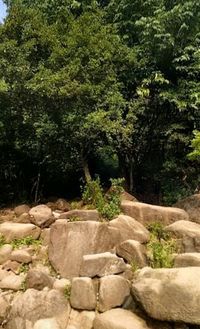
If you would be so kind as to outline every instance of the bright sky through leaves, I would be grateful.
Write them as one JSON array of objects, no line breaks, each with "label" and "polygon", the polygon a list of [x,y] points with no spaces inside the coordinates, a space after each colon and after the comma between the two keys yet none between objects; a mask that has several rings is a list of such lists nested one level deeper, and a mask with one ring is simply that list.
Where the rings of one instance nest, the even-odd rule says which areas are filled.
[{"label": "bright sky through leaves", "polygon": [[4,3],[3,4],[2,0],[0,0],[0,21],[1,23],[4,17],[5,19],[6,13],[6,7]]}]

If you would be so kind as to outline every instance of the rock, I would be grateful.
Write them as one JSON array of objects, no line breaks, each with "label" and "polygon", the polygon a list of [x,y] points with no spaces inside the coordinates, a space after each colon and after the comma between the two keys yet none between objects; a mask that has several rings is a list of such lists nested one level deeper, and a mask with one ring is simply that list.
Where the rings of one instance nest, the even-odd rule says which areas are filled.
[{"label": "rock", "polygon": [[30,217],[28,213],[24,213],[22,214],[18,217],[15,217],[17,218],[13,221],[16,223],[30,223]]},{"label": "rock", "polygon": [[146,250],[144,246],[137,241],[133,240],[127,240],[118,245],[116,251],[119,256],[124,258],[129,264],[133,263],[140,268],[147,266],[147,259]]},{"label": "rock", "polygon": [[94,321],[94,329],[149,329],[149,328],[144,320],[139,317],[135,314],[130,311],[117,308],[118,309],[113,309],[101,314],[97,315]]},{"label": "rock", "polygon": [[145,268],[137,272],[135,280],[133,281],[132,292],[134,296],[150,317],[163,321],[181,322],[195,324],[200,324],[200,314],[199,310],[200,300],[200,285],[198,284],[200,275],[200,267],[186,267],[188,268],[158,269]]},{"label": "rock", "polygon": [[135,264],[131,264],[130,266],[130,264],[126,264],[126,269],[123,273],[119,274],[120,276],[129,281],[133,281],[132,280],[134,276],[135,269],[134,265],[135,267]]},{"label": "rock", "polygon": [[72,309],[70,316],[69,322],[67,328],[68,329],[93,329],[93,324],[95,316],[95,312],[91,311],[84,311],[80,312]]},{"label": "rock", "polygon": [[130,294],[130,287],[128,281],[121,277],[120,276],[110,275],[111,276],[107,276],[100,279],[99,300],[98,309],[100,312],[104,312],[110,309],[114,308],[123,304],[125,300]]},{"label": "rock", "polygon": [[8,289],[16,291],[23,289],[23,284],[25,280],[25,276],[24,274],[18,275],[12,274],[7,276],[0,281],[0,289]]},{"label": "rock", "polygon": [[145,243],[149,241],[149,233],[145,227],[130,216],[120,215],[115,219],[109,222],[109,226],[113,228],[117,228],[120,232],[121,237],[119,242],[118,243],[122,242],[129,239],[136,240],[142,243]]},{"label": "rock", "polygon": [[8,260],[7,262],[3,264],[2,268],[7,271],[11,271],[15,274],[19,274],[20,273],[21,265],[21,264],[15,261]]},{"label": "rock", "polygon": [[42,228],[44,228],[50,226],[55,220],[54,216],[53,218],[52,210],[48,207],[45,205],[38,205],[38,206],[31,208],[31,210],[29,212],[31,222],[36,225]]},{"label": "rock", "polygon": [[28,224],[16,223],[5,222],[5,223],[0,224],[0,234],[2,234],[8,243],[15,239],[21,239],[30,236],[34,238],[34,239],[38,239],[40,235],[40,228],[32,224]]},{"label": "rock", "polygon": [[121,206],[124,213],[125,214],[134,218],[138,221],[144,225],[147,225],[156,222],[162,223],[164,225],[168,225],[173,223],[179,220],[189,220],[189,216],[188,215],[184,210],[177,208],[169,207],[165,207],[148,204],[137,202],[127,201],[123,201]]},{"label": "rock", "polygon": [[97,304],[96,297],[97,294],[92,279],[88,278],[84,277],[86,278],[74,278],[72,279],[72,283],[70,299],[70,303],[73,308],[83,310],[94,310],[96,307],[96,302]]},{"label": "rock", "polygon": [[27,264],[31,262],[32,261],[32,257],[30,255],[26,250],[20,249],[18,250],[16,250],[12,251],[11,255],[10,256],[10,260],[15,261],[19,263],[22,263]]},{"label": "rock", "polygon": [[49,318],[47,319],[42,319],[37,321],[34,325],[33,329],[60,329],[60,327],[58,323],[55,318]]},{"label": "rock", "polygon": [[45,246],[48,246],[50,242],[50,228],[46,228],[42,230],[41,235],[42,244]]},{"label": "rock", "polygon": [[28,205],[24,204],[20,205],[14,208],[14,211],[17,217],[18,217],[23,214],[25,213],[29,213],[30,207]]},{"label": "rock", "polygon": [[[58,325],[58,329],[66,329],[66,325],[68,322],[70,311],[70,306],[66,298],[60,292],[56,290],[52,290],[44,289],[43,291],[39,291],[32,289],[28,289],[22,294],[16,295],[12,304],[12,307],[8,324],[6,329],[28,329],[27,323],[33,327],[33,325],[41,326],[41,323],[45,324],[45,321],[37,323],[37,321],[46,319],[50,319],[54,318]],[[50,321],[48,324],[52,325],[52,321]],[[44,326],[42,329],[46,329]]]},{"label": "rock", "polygon": [[138,202],[138,201],[134,196],[129,193],[125,191],[124,190],[121,194],[121,201],[131,201]]},{"label": "rock", "polygon": [[7,260],[9,260],[12,250],[13,249],[11,245],[7,244],[6,244],[1,247],[0,248],[0,265],[4,264]]},{"label": "rock", "polygon": [[65,294],[66,294],[66,289],[70,294],[71,288],[71,284],[70,280],[68,280],[63,278],[61,279],[56,279],[53,284],[53,289],[56,289]]},{"label": "rock", "polygon": [[69,219],[72,221],[98,221],[100,220],[100,216],[97,210],[87,210],[79,209],[75,209],[61,214],[59,218],[62,219]]},{"label": "rock", "polygon": [[189,221],[185,221],[181,220],[166,227],[165,230],[172,233],[176,238],[180,238],[182,243],[182,252],[200,252],[200,225]]},{"label": "rock", "polygon": [[175,256],[174,261],[174,267],[186,267],[193,266],[200,267],[200,253],[182,253],[184,254],[179,254]]},{"label": "rock", "polygon": [[65,199],[59,198],[55,203],[56,209],[62,211],[62,212],[66,212],[70,210],[70,205]]},{"label": "rock", "polygon": [[80,276],[90,277],[94,277],[96,276],[101,277],[107,275],[120,273],[126,270],[126,264],[125,264],[123,259],[116,256],[116,255],[109,252],[104,253],[89,255],[84,255],[80,271]]},{"label": "rock", "polygon": [[49,259],[52,265],[58,273],[60,273],[62,277],[66,278],[70,278],[79,276],[82,260],[84,255],[95,254],[100,253],[111,250],[118,242],[119,238],[119,231],[110,229],[106,223],[101,223],[93,221],[68,223],[66,220],[57,220],[51,227],[50,235],[49,254]]},{"label": "rock", "polygon": [[8,313],[10,309],[10,305],[6,299],[6,298],[0,295],[0,324],[1,324],[7,319]]},{"label": "rock", "polygon": [[9,209],[4,209],[6,210],[0,211],[0,223],[6,222],[13,221],[16,216],[14,211],[13,211]]},{"label": "rock", "polygon": [[195,194],[193,195],[178,201],[174,206],[185,210],[188,214],[191,221],[196,222],[200,224],[200,194]]},{"label": "rock", "polygon": [[46,287],[51,288],[53,287],[53,280],[49,275],[44,272],[34,269],[32,269],[28,271],[26,279],[26,285],[27,289],[28,289],[32,288],[37,290],[41,290]]}]

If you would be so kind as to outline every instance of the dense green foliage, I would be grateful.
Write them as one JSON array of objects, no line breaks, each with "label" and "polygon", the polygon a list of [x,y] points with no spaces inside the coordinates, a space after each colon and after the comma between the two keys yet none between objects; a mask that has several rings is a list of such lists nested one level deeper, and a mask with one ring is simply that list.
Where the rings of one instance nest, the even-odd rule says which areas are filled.
[{"label": "dense green foliage", "polygon": [[193,150],[193,151],[188,154],[188,158],[192,160],[195,160],[199,162],[200,160],[200,132],[198,131],[194,131],[194,138],[192,139],[191,146]]},{"label": "dense green foliage", "polygon": [[150,266],[154,268],[169,268],[173,267],[174,260],[172,259],[174,258],[173,254],[177,252],[177,245],[176,240],[171,237],[170,234],[165,231],[164,232],[164,227],[159,223],[154,222],[156,223],[151,224],[148,228],[150,232],[150,240],[147,245],[148,254],[149,258]]},{"label": "dense green foliage", "polygon": [[121,210],[121,195],[123,191],[123,186],[122,188],[123,180],[124,179],[111,179],[111,186],[107,193],[104,193],[102,186],[101,188],[100,180],[98,177],[96,180],[92,180],[88,181],[84,188],[82,196],[83,201],[85,204],[97,209],[103,218],[110,220],[120,214]]},{"label": "dense green foliage", "polygon": [[108,183],[108,176],[115,177],[119,175],[125,178],[127,189],[146,201],[172,203],[180,197],[193,192],[199,184],[198,162],[188,159],[187,154],[191,151],[190,146],[194,130],[200,128],[200,2],[193,0],[101,0],[97,1],[91,0],[10,0],[5,2],[8,6],[8,16],[0,28],[0,182],[2,189],[0,193],[0,201],[6,202],[17,199],[33,199],[37,201],[43,197],[59,193],[64,196],[69,196],[69,191],[78,194],[79,178],[84,177],[88,182],[95,173],[101,175],[102,180]]}]

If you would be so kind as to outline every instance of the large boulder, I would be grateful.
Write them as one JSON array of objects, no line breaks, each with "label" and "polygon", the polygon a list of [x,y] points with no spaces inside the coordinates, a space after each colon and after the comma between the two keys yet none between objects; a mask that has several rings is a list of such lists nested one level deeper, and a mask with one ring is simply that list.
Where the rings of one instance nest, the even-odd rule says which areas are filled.
[{"label": "large boulder", "polygon": [[0,295],[0,324],[2,324],[6,319],[8,315],[8,313],[10,309],[10,305],[9,303],[3,295]]},{"label": "large boulder", "polygon": [[123,272],[126,270],[126,265],[123,259],[116,256],[116,255],[109,252],[105,252],[107,253],[96,254],[83,256],[83,259],[80,271],[80,275],[82,276],[93,277],[97,276],[100,277],[107,275],[116,274]]},{"label": "large boulder", "polygon": [[14,208],[14,211],[17,217],[18,217],[23,214],[26,213],[28,213],[30,209],[30,207],[28,205],[24,204],[17,206]]},{"label": "large boulder", "polygon": [[83,278],[73,278],[72,281],[70,300],[71,306],[76,309],[83,310],[95,310],[97,302],[97,293],[95,285],[92,279],[90,278],[85,277]]},{"label": "large boulder", "polygon": [[174,267],[186,267],[193,266],[200,267],[200,253],[182,253],[184,254],[179,254],[175,256],[174,261]]},{"label": "large boulder", "polygon": [[118,217],[110,221],[109,226],[113,228],[115,228],[119,230],[121,236],[119,241],[117,242],[119,243],[129,239],[136,240],[142,243],[145,243],[149,241],[149,233],[145,227],[140,223],[133,218],[129,216],[123,215],[119,215]]},{"label": "large boulder", "polygon": [[188,268],[164,269],[157,269],[145,268],[138,272],[132,286],[132,292],[137,301],[139,302],[150,317],[164,321],[181,322],[195,324],[200,324],[200,311],[199,307],[200,303],[200,286],[199,282],[200,272],[200,267],[186,267]]},{"label": "large boulder", "polygon": [[10,256],[13,248],[12,247],[10,244],[6,244],[0,247],[0,265],[4,264],[4,263],[10,259]]},{"label": "large boulder", "polygon": [[145,321],[135,314],[130,311],[122,309],[116,308],[118,309],[113,309],[98,315],[96,317],[94,321],[94,329],[150,329],[147,325]]},{"label": "large boulder", "polygon": [[166,231],[169,232],[181,241],[180,247],[182,252],[200,252],[200,225],[196,223],[188,221],[181,220],[174,223],[170,225],[165,228]]},{"label": "large boulder", "polygon": [[60,273],[62,277],[67,278],[78,277],[80,273],[80,269],[82,261],[84,255],[95,254],[100,253],[111,250],[119,241],[119,231],[115,229],[109,228],[106,223],[101,223],[93,221],[81,222],[68,222],[65,220],[57,220],[51,227],[50,235],[49,254],[49,259],[52,265],[56,271]]},{"label": "large boulder", "polygon": [[0,289],[6,289],[15,291],[22,290],[23,288],[23,284],[25,280],[25,274],[17,275],[16,275],[13,273],[12,273],[3,278],[0,282]]},{"label": "large boulder", "polygon": [[30,236],[34,238],[34,239],[38,239],[38,238],[40,235],[41,229],[36,226],[30,223],[31,224],[13,223],[9,222],[5,222],[5,223],[0,224],[0,233],[5,239],[5,241],[9,243],[10,242],[15,239],[21,239]]},{"label": "large boulder", "polygon": [[10,260],[15,261],[19,263],[22,263],[27,264],[31,262],[32,260],[32,258],[30,254],[27,250],[20,249],[12,251],[11,255],[10,256]]},{"label": "large boulder", "polygon": [[43,288],[47,287],[52,288],[53,286],[53,278],[52,278],[46,273],[42,271],[35,269],[30,269],[27,274],[26,281],[26,287],[27,289],[32,288],[38,290],[43,290]]},{"label": "large boulder", "polygon": [[[43,319],[54,318],[54,322],[58,327],[60,329],[66,329],[67,324],[69,319],[70,310],[70,306],[66,298],[59,291],[55,290],[47,290],[39,291],[32,289],[28,289],[25,293],[16,295],[13,301],[9,320],[6,329],[23,329],[32,328],[35,324],[37,328],[45,328],[45,326],[42,327],[36,322]],[[46,322],[42,321],[43,325]]]},{"label": "large boulder", "polygon": [[129,297],[130,293],[130,289],[129,282],[125,279],[119,276],[115,275],[109,275],[111,276],[107,276],[100,279],[99,298],[99,303],[98,308],[100,312],[104,312],[108,310],[122,305],[126,299],[127,298]]},{"label": "large boulder", "polygon": [[175,222],[179,220],[188,220],[189,218],[188,214],[183,210],[178,208],[158,206],[144,203],[128,201],[123,201],[121,206],[124,213],[125,214],[134,218],[138,221],[144,225],[148,225],[152,223],[157,222],[161,223],[164,225],[168,225]]},{"label": "large boulder", "polygon": [[69,322],[67,328],[68,329],[93,329],[93,323],[95,316],[95,312],[93,311],[84,311],[80,312],[72,309],[70,316]]},{"label": "large boulder", "polygon": [[47,319],[42,319],[37,321],[34,325],[33,329],[60,329],[60,327],[58,323],[55,318],[49,318]]},{"label": "large boulder", "polygon": [[196,222],[200,224],[200,194],[195,194],[193,195],[178,201],[174,206],[185,210],[188,213],[189,217],[190,220]]},{"label": "large boulder", "polygon": [[127,240],[118,245],[117,248],[117,253],[119,256],[124,258],[127,262],[131,264],[131,263],[140,268],[147,266],[147,257],[146,248],[142,244],[137,241],[133,240]]},{"label": "large boulder", "polygon": [[122,192],[120,197],[121,201],[131,201],[138,202],[138,201],[134,196],[129,193],[125,191]]},{"label": "large boulder", "polygon": [[50,226],[55,220],[55,218],[53,215],[52,211],[48,206],[44,205],[39,205],[30,209],[29,213],[30,217],[30,221],[34,224],[42,228]]}]

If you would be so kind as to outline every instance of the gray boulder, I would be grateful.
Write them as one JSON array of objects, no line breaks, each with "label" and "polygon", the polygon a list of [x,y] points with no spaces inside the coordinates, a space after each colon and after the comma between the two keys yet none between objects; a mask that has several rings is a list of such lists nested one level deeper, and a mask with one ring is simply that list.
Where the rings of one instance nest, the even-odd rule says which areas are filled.
[{"label": "gray boulder", "polygon": [[66,278],[70,278],[79,276],[83,257],[85,255],[96,254],[111,250],[119,241],[119,231],[108,227],[108,225],[106,224],[93,221],[79,222],[68,223],[65,219],[61,220],[57,220],[51,227],[50,234],[49,255],[49,259],[52,265],[56,271],[60,273],[62,277]]},{"label": "gray boulder", "polygon": [[132,292],[134,297],[142,306],[149,316],[158,320],[166,321],[190,323],[200,325],[200,313],[199,309],[200,301],[200,287],[199,283],[200,271],[200,267],[186,267],[188,268],[164,269],[157,269],[145,268],[139,271],[138,272],[132,286]]},{"label": "gray boulder", "polygon": [[130,239],[140,241],[138,242],[145,243],[149,241],[149,233],[147,229],[140,223],[133,218],[129,216],[123,215],[119,215],[118,217],[110,221],[109,224],[110,227],[118,229],[120,233],[120,240],[117,242],[119,243]]},{"label": "gray boulder", "polygon": [[94,329],[151,329],[147,325],[145,321],[135,314],[130,311],[117,308],[118,309],[113,309],[101,314],[97,315],[94,321]]},{"label": "gray boulder", "polygon": [[123,259],[116,256],[116,255],[109,252],[97,254],[89,255],[84,255],[80,271],[80,275],[83,276],[90,277],[94,277],[96,276],[101,277],[106,275],[117,274],[125,271],[126,269],[126,265]]},{"label": "gray boulder", "polygon": [[108,310],[122,305],[126,299],[127,298],[129,297],[130,293],[130,287],[128,281],[123,278],[119,276],[113,275],[109,275],[111,276],[107,276],[100,279],[99,298],[98,310],[101,312],[104,312]]}]

